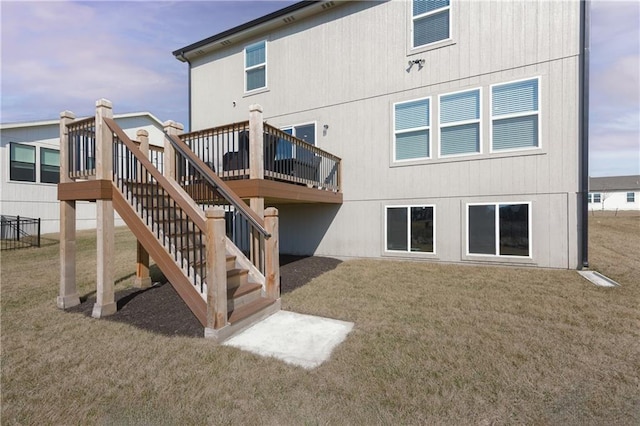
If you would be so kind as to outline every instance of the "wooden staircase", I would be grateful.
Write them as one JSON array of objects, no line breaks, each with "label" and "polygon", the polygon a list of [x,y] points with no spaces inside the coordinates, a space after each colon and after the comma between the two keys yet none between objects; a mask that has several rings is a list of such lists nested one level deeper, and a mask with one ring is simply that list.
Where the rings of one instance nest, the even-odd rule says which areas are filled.
[{"label": "wooden staircase", "polygon": [[[171,208],[172,198],[166,194],[158,194],[154,185],[137,182],[130,182],[125,185],[127,195],[115,187],[121,194],[138,206],[135,211],[131,202],[114,204],[116,209],[149,253],[164,250],[169,256],[173,256],[172,260],[159,261],[155,259],[158,267],[164,273],[173,271],[173,277],[177,275],[176,267],[182,270],[184,277],[188,279],[188,270],[206,271],[206,248],[203,241],[199,241],[189,232],[188,221],[183,212],[177,213]],[[235,332],[261,319],[279,308],[279,300],[263,296],[263,285],[251,277],[248,268],[244,268],[236,255],[226,252],[227,300],[227,321]],[[169,281],[180,294],[179,287],[185,292],[186,287],[196,288],[203,303],[195,300],[187,304],[206,328],[206,315],[201,314],[206,311],[207,277],[203,278],[196,273],[195,280],[202,286],[184,285],[184,280],[175,278]],[[157,232],[163,229],[169,232]],[[136,221],[131,213],[135,213]],[[144,197],[146,202],[141,202]]]},{"label": "wooden staircase", "polygon": [[[205,336],[220,341],[280,310],[278,247],[278,214],[275,208],[264,209],[264,198],[257,203],[251,198],[254,211],[200,158],[173,131],[172,121],[165,126],[165,144],[162,160],[154,159],[162,167],[163,173],[152,164],[146,131],[139,130],[140,142],[134,143],[113,119],[112,107],[109,101],[102,99],[96,102],[96,116],[78,121],[71,112],[62,112],[60,121],[61,147],[60,181],[58,192],[61,208],[60,254],[61,262],[60,290],[56,305],[62,309],[80,304],[75,275],[76,252],[75,239],[75,204],[77,200],[96,201],[97,216],[96,301],[91,315],[97,318],[113,314],[116,310],[113,270],[114,238],[114,212],[118,213],[138,240],[136,281],[140,286],[149,285],[148,270],[150,257],[205,328]],[[229,215],[229,232],[225,225]],[[264,133],[253,131],[253,137]]]},{"label": "wooden staircase", "polygon": [[[261,271],[258,266],[262,260],[251,261],[225,234],[224,213],[219,213],[221,220],[217,233],[211,234],[207,217],[204,210],[176,181],[164,176],[138,151],[134,145],[112,120],[105,119],[118,141],[116,152],[129,152],[122,164],[114,163],[113,194],[113,206],[138,240],[205,328],[205,336],[221,341],[272,314],[280,309],[279,289],[275,292],[267,286],[266,270]],[[207,176],[199,176],[200,185],[208,185],[209,193],[219,195],[214,202],[227,201],[218,194],[230,193],[223,182],[209,169],[199,163],[199,159],[187,149],[182,155],[186,155],[194,168],[200,167]],[[228,202],[238,214],[246,214],[261,227],[266,239],[271,237],[260,223],[262,219],[255,215],[239,198],[227,195]],[[224,254],[223,263],[225,270],[221,275],[207,263],[219,251]],[[208,246],[217,240],[222,241],[220,248],[216,250]],[[224,307],[226,318],[221,314],[220,307]],[[256,238],[258,233],[255,227],[252,235]],[[214,259],[213,266],[220,263]],[[258,243],[256,247],[267,247]],[[266,255],[259,252],[258,257]]]}]

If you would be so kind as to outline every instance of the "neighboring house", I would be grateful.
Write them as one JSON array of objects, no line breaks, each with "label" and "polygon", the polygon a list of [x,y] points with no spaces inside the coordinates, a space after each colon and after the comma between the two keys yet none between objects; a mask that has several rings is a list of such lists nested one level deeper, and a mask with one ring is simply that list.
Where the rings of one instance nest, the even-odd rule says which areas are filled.
[{"label": "neighboring house", "polygon": [[342,158],[342,205],[279,204],[281,252],[348,257],[427,259],[450,262],[498,263],[574,269],[586,265],[587,131],[586,79],[588,3],[577,1],[414,1],[374,2],[304,1],[172,52],[176,58],[189,64],[190,129],[198,130],[246,120],[250,104],[262,105],[265,121]]},{"label": "neighboring house", "polygon": [[[41,218],[41,233],[59,232],[59,202],[57,196],[57,185],[59,181],[59,144],[60,124],[59,120],[0,124],[0,162],[1,166],[0,187],[0,213],[4,215]],[[155,117],[147,112],[116,115],[115,119],[130,137],[135,140],[137,130],[142,129],[149,133],[150,145],[163,146],[164,142],[163,124]],[[78,202],[76,229],[88,229],[96,227],[96,216],[95,203],[85,202]],[[121,221],[118,217],[116,225],[122,225]]]},{"label": "neighboring house", "polygon": [[634,175],[630,176],[594,177],[589,178],[589,188],[588,201],[590,210],[640,210],[640,175]]}]

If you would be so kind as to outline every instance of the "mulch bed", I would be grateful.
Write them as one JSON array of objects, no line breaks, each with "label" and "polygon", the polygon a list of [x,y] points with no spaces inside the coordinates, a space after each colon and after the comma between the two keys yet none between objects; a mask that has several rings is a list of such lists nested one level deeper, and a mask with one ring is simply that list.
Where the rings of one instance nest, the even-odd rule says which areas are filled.
[{"label": "mulch bed", "polygon": [[[141,290],[133,288],[115,293],[118,311],[114,314],[103,319],[126,323],[136,327],[160,334],[172,336],[204,337],[204,328],[192,313],[170,284],[163,278],[150,288]],[[337,267],[342,262],[336,259],[324,257],[309,257],[285,255],[280,255],[281,290],[282,294],[290,292],[306,284],[314,278]],[[94,293],[81,299],[81,304],[75,307],[67,309],[68,312],[81,313],[90,317],[95,301]]]}]

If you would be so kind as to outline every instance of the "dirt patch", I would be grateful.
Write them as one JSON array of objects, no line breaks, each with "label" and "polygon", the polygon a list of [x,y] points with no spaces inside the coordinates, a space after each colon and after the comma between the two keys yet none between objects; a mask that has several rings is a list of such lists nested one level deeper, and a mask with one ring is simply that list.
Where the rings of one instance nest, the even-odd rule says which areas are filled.
[{"label": "dirt patch", "polygon": [[[118,292],[115,296],[118,308],[116,313],[104,319],[124,323],[156,333],[171,336],[203,337],[204,333],[203,327],[184,302],[178,295],[170,284],[160,275],[158,282],[151,287],[143,290],[132,288]],[[342,262],[336,259],[323,257],[308,257],[284,255],[280,257],[281,269],[281,293],[287,293],[305,285],[314,278],[337,267]],[[82,304],[67,310],[69,312],[82,313],[90,317],[95,301],[95,294],[82,299]]]}]

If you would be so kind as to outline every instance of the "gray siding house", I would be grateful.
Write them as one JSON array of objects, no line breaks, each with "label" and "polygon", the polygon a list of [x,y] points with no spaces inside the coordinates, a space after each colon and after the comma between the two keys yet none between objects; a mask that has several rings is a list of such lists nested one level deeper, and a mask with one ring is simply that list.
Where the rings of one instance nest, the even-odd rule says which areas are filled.
[{"label": "gray siding house", "polygon": [[189,67],[190,130],[194,131],[246,120],[250,105],[261,104],[266,122],[342,158],[342,205],[292,203],[276,205],[280,213],[280,246],[283,253],[352,257],[385,258],[516,265],[575,269],[586,265],[587,160],[588,72],[588,3],[580,1],[411,1],[304,1],[172,52]]}]

